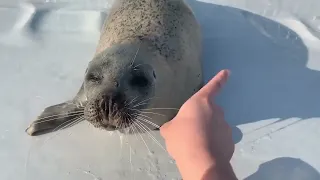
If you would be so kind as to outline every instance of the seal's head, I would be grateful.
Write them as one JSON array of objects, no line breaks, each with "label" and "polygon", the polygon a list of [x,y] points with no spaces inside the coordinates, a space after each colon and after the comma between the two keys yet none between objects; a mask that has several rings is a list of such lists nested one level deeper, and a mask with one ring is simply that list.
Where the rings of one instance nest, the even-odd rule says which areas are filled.
[{"label": "seal's head", "polygon": [[143,57],[139,55],[140,46],[136,46],[135,48],[127,48],[124,46],[115,46],[99,54],[91,61],[85,74],[84,87],[84,92],[87,99],[84,110],[85,119],[91,123],[96,127],[108,130],[122,129],[130,126],[143,109],[148,108],[155,93],[156,73],[152,63],[152,58],[146,60],[147,56]]},{"label": "seal's head", "polygon": [[[150,117],[152,115],[143,115],[145,109],[152,108],[154,104],[159,104],[155,99],[156,92],[166,92],[162,90],[169,89],[170,84],[164,81],[165,76],[157,77],[157,70],[159,73],[159,62],[146,45],[142,46],[139,40],[135,43],[124,43],[113,46],[95,55],[93,59],[88,65],[82,86],[76,97],[72,100],[60,104],[47,107],[41,115],[27,128],[26,132],[30,135],[35,135],[45,133],[63,128],[77,120],[86,120],[96,127],[108,130],[122,130],[127,128],[139,118],[145,121],[150,121],[144,118]],[[164,87],[165,84],[169,86],[156,91],[158,85]],[[163,68],[161,74],[171,75],[169,71],[167,74]]]},{"label": "seal's head", "polygon": [[178,61],[169,61],[158,53],[154,46],[150,46],[150,41],[143,41],[137,40],[119,44],[115,44],[96,54],[93,59],[88,65],[82,86],[80,90],[73,100],[47,107],[41,115],[26,130],[29,135],[34,135],[50,131],[54,131],[68,126],[76,121],[82,120],[86,120],[96,127],[107,130],[118,130],[121,132],[128,132],[122,130],[130,130],[131,125],[136,125],[130,132],[137,131],[142,131],[159,128],[163,124],[173,118],[179,108],[197,89],[199,77],[195,76],[190,63],[182,63]]}]

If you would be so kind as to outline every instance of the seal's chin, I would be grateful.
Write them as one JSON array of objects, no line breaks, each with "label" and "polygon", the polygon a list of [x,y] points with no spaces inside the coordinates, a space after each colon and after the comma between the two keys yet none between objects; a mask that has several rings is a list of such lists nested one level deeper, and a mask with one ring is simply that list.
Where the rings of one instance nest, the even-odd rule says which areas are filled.
[{"label": "seal's chin", "polygon": [[[97,119],[100,119],[101,120],[94,124],[96,125],[95,127],[103,129],[109,131],[119,130],[124,129],[129,127],[133,122],[132,117],[133,119],[133,115],[128,115],[132,112],[125,111],[122,109],[118,109],[120,110],[116,110],[113,114],[108,114],[108,116],[104,115]],[[101,113],[103,114],[106,112],[104,111]]]},{"label": "seal's chin", "polygon": [[[122,110],[117,110],[112,113],[114,114],[107,114],[106,116],[106,112],[102,110],[101,109],[100,113],[96,113],[96,115],[90,117],[85,115],[86,116],[86,120],[91,123],[94,127],[102,129],[109,131],[119,130],[120,129],[124,129],[128,127],[133,123],[132,119],[133,115],[128,115],[132,113],[128,112],[126,112]],[[95,110],[95,112],[99,112],[97,111]]]}]

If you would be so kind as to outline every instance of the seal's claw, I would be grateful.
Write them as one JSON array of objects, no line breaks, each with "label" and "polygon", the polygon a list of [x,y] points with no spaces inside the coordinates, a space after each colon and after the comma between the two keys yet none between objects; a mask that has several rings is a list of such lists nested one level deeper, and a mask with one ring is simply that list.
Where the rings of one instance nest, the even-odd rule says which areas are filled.
[{"label": "seal's claw", "polygon": [[43,125],[39,124],[36,123],[40,123],[36,121],[32,123],[25,131],[28,135],[33,136],[35,136],[47,133],[54,130],[55,128],[55,126],[50,126],[49,124],[45,123]]},{"label": "seal's claw", "polygon": [[25,131],[28,135],[33,136],[34,134],[34,128],[31,126],[29,126]]},{"label": "seal's claw", "polygon": [[33,126],[29,126],[25,131],[28,135],[33,136],[35,132],[35,128]]}]

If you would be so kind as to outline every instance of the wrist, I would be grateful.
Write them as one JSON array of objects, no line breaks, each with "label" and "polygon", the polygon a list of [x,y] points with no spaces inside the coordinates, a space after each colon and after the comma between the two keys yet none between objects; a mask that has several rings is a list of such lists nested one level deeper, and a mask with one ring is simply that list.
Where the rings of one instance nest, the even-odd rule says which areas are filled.
[{"label": "wrist", "polygon": [[217,164],[214,166],[213,166],[206,170],[206,171],[200,180],[237,180],[237,178],[230,163],[230,162],[222,164]]},{"label": "wrist", "polygon": [[212,155],[207,151],[203,151],[199,150],[199,151],[193,153],[189,153],[186,155],[180,154],[179,157],[174,157],[178,168],[183,179],[184,180],[200,180],[202,177],[210,167],[215,167],[216,165],[216,161]]},{"label": "wrist", "polygon": [[217,160],[212,154],[207,151],[202,152],[200,151],[193,154],[194,155],[189,155],[186,157],[181,157],[176,159],[176,163],[181,175],[184,180],[237,180],[230,162],[217,161]]}]

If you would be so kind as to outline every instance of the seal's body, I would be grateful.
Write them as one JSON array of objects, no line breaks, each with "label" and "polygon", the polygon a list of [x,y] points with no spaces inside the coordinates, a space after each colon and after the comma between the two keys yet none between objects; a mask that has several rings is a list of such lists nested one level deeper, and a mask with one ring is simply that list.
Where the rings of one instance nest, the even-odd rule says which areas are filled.
[{"label": "seal's body", "polygon": [[[46,108],[38,118],[27,130],[28,135],[33,135],[53,129],[77,118],[82,117],[96,127],[108,130],[134,129],[136,127],[143,128],[147,126],[147,128],[160,126],[174,117],[178,108],[202,86],[201,49],[201,37],[200,28],[191,10],[183,0],[116,0],[102,28],[101,34],[94,58],[89,64],[85,74],[85,78],[80,90],[73,100]],[[79,114],[73,112],[84,112]],[[47,122],[42,120],[47,118]],[[54,116],[53,120],[49,119]]]}]

